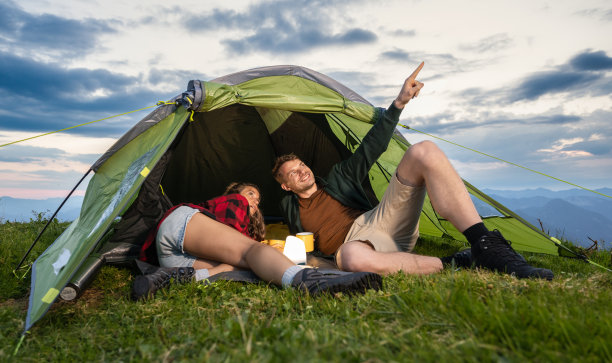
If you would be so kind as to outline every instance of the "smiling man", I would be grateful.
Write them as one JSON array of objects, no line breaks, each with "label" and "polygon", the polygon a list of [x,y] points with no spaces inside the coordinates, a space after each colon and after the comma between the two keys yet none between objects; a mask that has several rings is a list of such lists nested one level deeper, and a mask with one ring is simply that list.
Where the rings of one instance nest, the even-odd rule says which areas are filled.
[{"label": "smiling man", "polygon": [[[309,167],[293,154],[279,156],[271,173],[285,191],[290,192],[280,203],[292,233],[307,231],[314,233],[318,250],[329,255],[335,254],[338,266],[345,271],[368,271],[386,274],[401,271],[412,274],[426,274],[438,272],[453,259],[458,265],[468,266],[472,264],[493,270],[513,274],[520,278],[554,278],[551,270],[531,267],[510,245],[498,231],[488,231],[478,214],[461,179],[444,154],[433,142],[425,141],[411,146],[403,156],[387,189],[379,204],[374,206],[369,203],[362,186],[362,182],[375,162],[386,149],[403,109],[408,102],[418,95],[424,84],[415,79],[423,66],[423,63],[406,79],[397,97],[370,130],[352,156],[334,166],[325,178],[315,177]],[[418,238],[418,223],[426,192],[437,212],[464,234],[471,245],[471,249],[443,259],[411,253]]]}]

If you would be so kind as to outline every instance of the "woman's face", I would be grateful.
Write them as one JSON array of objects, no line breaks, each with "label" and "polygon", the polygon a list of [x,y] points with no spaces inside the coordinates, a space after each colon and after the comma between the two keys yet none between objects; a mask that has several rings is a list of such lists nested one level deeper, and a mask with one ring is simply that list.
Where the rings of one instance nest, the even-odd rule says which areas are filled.
[{"label": "woman's face", "polygon": [[239,194],[245,197],[247,200],[249,204],[250,208],[250,215],[253,215],[258,209],[259,204],[260,200],[260,194],[257,189],[251,186],[246,186],[241,190]]}]

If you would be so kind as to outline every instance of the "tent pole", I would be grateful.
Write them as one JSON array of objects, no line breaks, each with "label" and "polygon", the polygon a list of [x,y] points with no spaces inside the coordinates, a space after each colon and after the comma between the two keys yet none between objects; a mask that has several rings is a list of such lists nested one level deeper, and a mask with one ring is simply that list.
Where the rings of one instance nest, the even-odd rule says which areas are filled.
[{"label": "tent pole", "polygon": [[15,272],[20,268],[24,261],[27,257],[44,232],[53,220],[59,211],[63,206],[76,189],[82,182],[86,177],[92,170],[91,167],[73,188],[59,206],[53,215],[51,216],[46,224],[35,239],[17,266],[14,270]]}]

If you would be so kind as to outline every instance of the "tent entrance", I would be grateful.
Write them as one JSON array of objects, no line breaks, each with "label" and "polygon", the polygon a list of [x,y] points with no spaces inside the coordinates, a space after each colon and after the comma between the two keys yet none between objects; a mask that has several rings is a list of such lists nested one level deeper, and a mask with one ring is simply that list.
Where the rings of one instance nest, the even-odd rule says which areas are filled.
[{"label": "tent entrance", "polygon": [[[181,138],[177,142],[161,182],[162,187],[173,204],[187,202],[198,203],[222,194],[228,184],[235,181],[244,181],[253,183],[259,186],[262,192],[262,210],[266,216],[282,217],[278,204],[284,193],[272,176],[271,171],[277,156],[293,152],[311,167],[315,175],[326,176],[334,164],[350,156],[351,152],[335,137],[324,114],[308,113],[292,113],[284,111],[240,105],[236,104],[212,111],[195,113],[194,121],[187,124]],[[285,119],[279,122],[279,114]]]}]

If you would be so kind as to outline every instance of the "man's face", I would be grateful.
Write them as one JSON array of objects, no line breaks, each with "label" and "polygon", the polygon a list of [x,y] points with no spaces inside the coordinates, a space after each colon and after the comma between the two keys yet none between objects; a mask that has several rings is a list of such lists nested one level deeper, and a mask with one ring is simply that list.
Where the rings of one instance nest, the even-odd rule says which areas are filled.
[{"label": "man's face", "polygon": [[315,179],[311,169],[298,159],[285,162],[279,169],[280,178],[282,181],[281,186],[284,190],[296,193],[300,193],[309,189],[315,184]]}]

